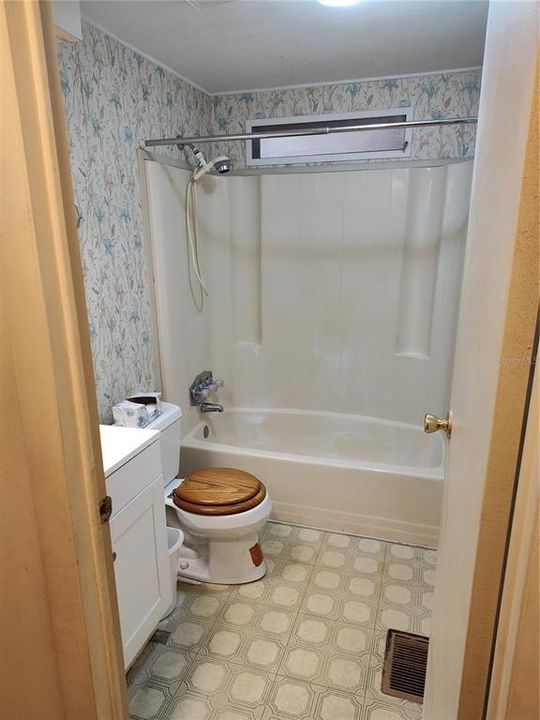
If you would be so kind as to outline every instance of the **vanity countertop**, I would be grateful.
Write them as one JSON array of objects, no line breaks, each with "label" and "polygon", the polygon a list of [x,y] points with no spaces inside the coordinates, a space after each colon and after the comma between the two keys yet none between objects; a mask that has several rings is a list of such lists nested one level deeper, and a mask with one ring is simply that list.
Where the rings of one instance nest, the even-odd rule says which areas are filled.
[{"label": "vanity countertop", "polygon": [[133,428],[110,425],[99,425],[100,433],[102,454],[105,476],[107,477],[114,472],[144,449],[159,439],[160,432],[156,430]]}]

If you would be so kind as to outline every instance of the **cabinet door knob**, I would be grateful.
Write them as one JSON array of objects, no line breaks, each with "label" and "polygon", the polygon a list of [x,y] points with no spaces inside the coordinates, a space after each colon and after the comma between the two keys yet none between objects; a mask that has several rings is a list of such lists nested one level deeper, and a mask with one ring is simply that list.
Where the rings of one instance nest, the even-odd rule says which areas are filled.
[{"label": "cabinet door knob", "polygon": [[112,558],[113,562],[115,562],[117,557],[117,553],[115,552],[112,553]]}]

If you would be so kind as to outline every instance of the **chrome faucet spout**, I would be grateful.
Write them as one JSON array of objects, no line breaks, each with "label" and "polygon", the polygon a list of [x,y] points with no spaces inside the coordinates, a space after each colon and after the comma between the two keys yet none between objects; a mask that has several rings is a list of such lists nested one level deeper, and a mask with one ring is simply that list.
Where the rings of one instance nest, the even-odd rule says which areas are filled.
[{"label": "chrome faucet spout", "polygon": [[220,404],[207,402],[202,402],[199,407],[199,408],[202,413],[211,413],[216,412],[221,413],[224,411],[224,407]]}]

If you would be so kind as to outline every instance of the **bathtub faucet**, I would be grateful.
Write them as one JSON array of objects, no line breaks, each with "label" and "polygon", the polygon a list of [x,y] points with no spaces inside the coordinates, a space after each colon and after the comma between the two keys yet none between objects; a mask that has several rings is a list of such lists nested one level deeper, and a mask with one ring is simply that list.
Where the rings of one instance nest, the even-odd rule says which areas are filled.
[{"label": "bathtub faucet", "polygon": [[224,385],[223,380],[214,379],[212,372],[208,370],[198,374],[192,383],[189,389],[191,406],[198,407],[203,412],[223,412],[223,407],[220,405],[206,402],[210,395]]},{"label": "bathtub faucet", "polygon": [[202,402],[199,407],[200,411],[203,413],[211,413],[216,412],[220,413],[224,411],[224,409],[222,405],[215,403],[206,402]]}]

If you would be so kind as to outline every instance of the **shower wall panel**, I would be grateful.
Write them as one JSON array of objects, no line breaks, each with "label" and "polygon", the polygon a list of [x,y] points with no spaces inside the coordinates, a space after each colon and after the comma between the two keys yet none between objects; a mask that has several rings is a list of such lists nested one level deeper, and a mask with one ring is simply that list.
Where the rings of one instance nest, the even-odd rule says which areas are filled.
[{"label": "shower wall panel", "polygon": [[231,177],[229,182],[222,190],[228,191],[230,222],[230,238],[231,248],[230,265],[232,289],[232,306],[233,340],[234,345],[251,347],[261,345],[261,296],[260,292],[261,254],[261,203],[260,183],[252,177]]},{"label": "shower wall panel", "polygon": [[298,408],[360,414],[419,424],[426,411],[444,414],[448,407],[472,165],[467,162],[428,168],[404,168],[208,178],[199,186],[199,216],[203,268],[211,291],[201,312],[196,309],[190,293],[190,276],[183,218],[187,172],[151,164],[149,185],[164,389],[169,398],[186,406],[186,390],[193,375],[207,367],[226,381],[222,402],[238,406]]}]

